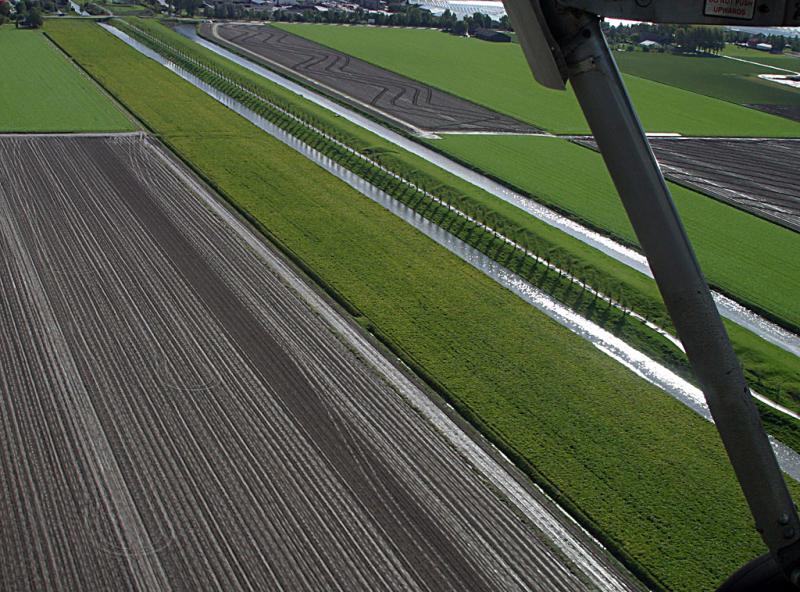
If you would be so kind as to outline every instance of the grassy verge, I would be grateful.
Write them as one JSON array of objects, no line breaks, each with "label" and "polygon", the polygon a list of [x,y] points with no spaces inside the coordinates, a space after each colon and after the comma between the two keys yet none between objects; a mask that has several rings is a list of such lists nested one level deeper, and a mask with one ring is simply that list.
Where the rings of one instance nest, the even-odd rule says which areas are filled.
[{"label": "grassy verge", "polygon": [[65,58],[47,39],[40,31],[18,30],[8,27],[1,27],[0,33],[0,132],[74,132],[129,131],[134,129],[132,122]]},{"label": "grassy verge", "polygon": [[153,62],[143,58],[94,25],[64,22],[50,30],[54,38],[180,155],[215,185],[228,199],[316,274],[411,364],[588,527],[655,587],[674,590],[710,589],[730,571],[762,549],[713,427],[524,303],[393,216]]},{"label": "grassy verge", "polygon": [[[551,91],[535,84],[518,44],[487,43],[479,40],[462,38],[431,30],[377,28],[354,26],[280,24],[275,26],[428,84],[551,131],[559,133],[588,133],[588,128],[572,92]],[[625,76],[625,81],[645,127],[651,132],[676,132],[686,135],[709,136],[800,136],[800,124],[733,104],[633,76]]]},{"label": "grassy verge", "polygon": [[[412,192],[392,178],[343,153],[285,118],[277,119],[250,101],[251,107],[328,155],[385,190],[502,264],[513,269],[575,311],[622,338],[635,347],[674,369],[687,379],[693,379],[685,356],[669,342],[634,319],[596,299],[583,288],[588,284],[669,330],[672,326],[654,283],[637,272],[454,176],[364,130],[205,50],[155,22],[128,18],[131,23],[197,59],[206,60],[215,69],[237,77],[258,93],[288,108],[328,133],[341,136],[347,143],[391,170],[427,189],[476,218],[480,219],[582,281],[576,283],[546,269],[479,228]],[[790,408],[800,411],[800,360],[733,324],[728,324],[734,345],[742,360],[749,383],[761,393],[779,400]],[[246,103],[250,97],[240,92],[241,97]],[[800,443],[800,438],[793,437],[791,441]]]}]

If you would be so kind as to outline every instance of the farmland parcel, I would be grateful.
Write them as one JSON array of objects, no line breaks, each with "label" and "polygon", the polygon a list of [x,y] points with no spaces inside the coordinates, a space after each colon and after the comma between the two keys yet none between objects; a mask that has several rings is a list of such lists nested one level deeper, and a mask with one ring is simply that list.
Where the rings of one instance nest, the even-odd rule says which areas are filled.
[{"label": "farmland parcel", "polygon": [[381,334],[402,357],[423,372],[466,413],[591,527],[601,530],[607,542],[661,587],[682,591],[711,587],[742,561],[762,549],[713,427],[545,318],[470,267],[446,253],[400,221],[154,63],[150,62],[91,24],[58,23],[50,32],[65,48],[276,240],[312,269],[323,282],[362,315],[362,322]]},{"label": "farmland parcel", "polygon": [[[569,269],[601,291],[616,294],[636,310],[667,328],[672,326],[653,282],[635,271],[471,184],[373,134],[296,96],[289,91],[232,62],[214,55],[183,36],[190,34],[183,26],[180,35],[155,22],[139,19],[126,20],[173,47],[233,77],[257,94],[291,107],[335,134],[343,134],[350,146],[381,161],[384,166],[419,185],[431,188],[441,197],[492,223],[501,225],[507,235],[534,246],[562,268]],[[603,311],[572,288],[572,282],[531,271],[530,260],[523,262],[510,247],[498,250],[493,235],[480,231],[476,234],[459,222],[453,227],[453,216],[397,189],[396,179],[392,178],[383,188],[423,215],[456,233],[463,239],[495,260],[513,268],[574,310],[613,332],[641,350],[683,373],[691,375],[685,357],[659,337],[642,330],[640,324]],[[761,393],[797,409],[800,396],[800,359],[729,322],[728,328],[751,385]],[[796,426],[790,428],[784,420],[770,413],[762,414],[772,433],[784,441],[800,448]],[[356,174],[365,174],[375,182],[374,171],[353,169]],[[681,139],[680,142],[718,142],[723,140]],[[349,156],[337,161],[347,167],[353,166]],[[298,134],[295,124],[289,124],[290,133]],[[766,140],[771,144],[797,140]],[[329,152],[336,160],[341,157]]]},{"label": "farmland parcel", "polygon": [[[430,30],[281,24],[275,26],[462,97],[555,133],[588,133],[588,128],[573,94],[545,89],[534,82],[519,45],[515,44],[497,44],[462,38]],[[625,81],[647,131],[698,136],[800,137],[800,123],[633,76],[625,76]]]},{"label": "farmland parcel", "polygon": [[[101,137],[1,137],[0,266],[6,279],[0,285],[0,411],[5,428],[0,432],[3,532],[0,542],[0,590],[80,590],[360,590],[529,590],[538,585],[555,592],[589,590],[573,569],[485,480],[495,468],[481,472],[407,402],[424,397],[367,343],[348,334],[347,325],[279,259],[221,209],[202,188],[143,135]],[[39,172],[34,178],[22,173],[27,166]]]},{"label": "farmland parcel", "polygon": [[134,129],[133,122],[105,96],[97,86],[76,67],[40,32],[0,27],[0,128],[0,132],[124,131]]},{"label": "farmland parcel", "polygon": [[271,67],[277,67],[303,79],[307,83],[318,83],[328,92],[332,91],[349,102],[356,101],[356,106],[388,120],[395,125],[405,125],[415,129],[446,132],[490,131],[495,132],[530,133],[540,130],[470,102],[344,54],[273,27],[233,24],[202,23],[198,30],[207,38],[245,52],[247,56],[264,61]]},{"label": "farmland parcel", "polygon": [[[759,78],[758,74],[780,74],[773,69],[713,55],[675,55],[666,53],[626,52],[618,52],[614,54],[621,70],[628,74],[727,101],[742,104],[773,104],[800,107],[800,91]],[[800,68],[800,60],[796,62]]]}]

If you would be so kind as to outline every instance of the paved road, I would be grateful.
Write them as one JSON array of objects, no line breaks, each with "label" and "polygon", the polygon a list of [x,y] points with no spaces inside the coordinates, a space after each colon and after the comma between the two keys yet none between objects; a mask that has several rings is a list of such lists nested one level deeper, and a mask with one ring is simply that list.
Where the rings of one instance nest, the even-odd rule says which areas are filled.
[{"label": "paved road", "polygon": [[[540,590],[586,590],[586,576],[613,590],[631,590],[627,580],[572,528],[554,529],[552,514],[538,522],[555,539],[548,541],[528,520],[539,502],[508,483],[510,477],[459,440],[451,424],[431,425],[434,413],[409,403],[425,397],[362,340],[347,335],[347,325],[278,260],[256,255],[263,245],[239,233],[198,196],[197,190],[144,135],[111,137],[0,137],[0,327],[0,516],[0,590]],[[564,549],[581,564],[581,571],[554,549]],[[516,492],[509,502],[496,492]]]},{"label": "paved road", "polygon": [[419,131],[432,132],[483,131],[522,133],[535,133],[540,131],[529,125],[466,100],[298,36],[272,27],[237,24],[205,24],[199,26],[202,35],[235,49],[280,71],[302,79],[368,111],[392,122]]}]

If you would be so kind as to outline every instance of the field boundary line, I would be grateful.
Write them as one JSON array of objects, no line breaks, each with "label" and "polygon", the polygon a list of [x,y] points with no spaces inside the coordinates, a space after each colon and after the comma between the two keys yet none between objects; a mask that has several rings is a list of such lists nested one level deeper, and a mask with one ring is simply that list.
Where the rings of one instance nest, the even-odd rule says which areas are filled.
[{"label": "field boundary line", "polygon": [[723,58],[736,61],[758,66],[766,68],[780,71],[784,72],[788,72],[794,75],[798,75],[800,73],[795,71],[766,64],[752,61],[741,58],[730,56],[722,55]]}]

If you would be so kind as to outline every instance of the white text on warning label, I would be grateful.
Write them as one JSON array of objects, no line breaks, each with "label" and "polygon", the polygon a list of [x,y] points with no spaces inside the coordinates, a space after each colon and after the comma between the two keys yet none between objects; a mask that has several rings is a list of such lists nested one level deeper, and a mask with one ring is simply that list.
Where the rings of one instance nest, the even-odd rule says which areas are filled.
[{"label": "white text on warning label", "polygon": [[704,14],[708,16],[727,18],[752,19],[754,15],[756,0],[706,0]]}]

